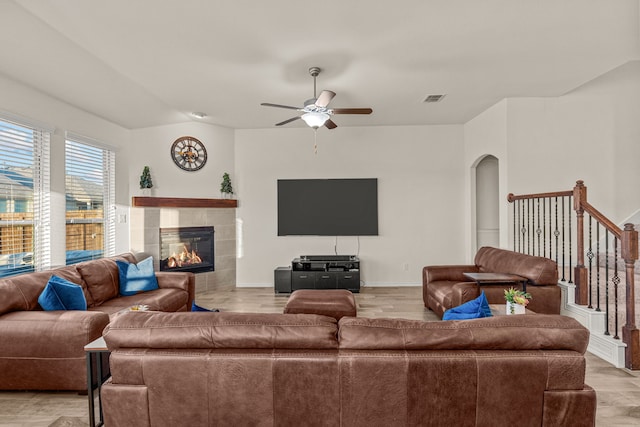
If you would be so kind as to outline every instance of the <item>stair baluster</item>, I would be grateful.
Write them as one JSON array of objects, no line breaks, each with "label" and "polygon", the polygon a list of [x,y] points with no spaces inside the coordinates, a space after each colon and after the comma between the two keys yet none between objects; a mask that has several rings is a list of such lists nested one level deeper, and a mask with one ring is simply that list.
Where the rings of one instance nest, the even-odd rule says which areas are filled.
[{"label": "stair baluster", "polygon": [[[575,303],[597,312],[604,312],[605,318],[603,335],[609,336],[613,333],[613,339],[619,340],[622,328],[622,340],[625,344],[625,366],[630,369],[640,369],[640,334],[635,313],[635,264],[638,259],[638,233],[632,224],[625,224],[623,231],[587,202],[587,189],[582,181],[577,181],[573,190],[515,196],[509,193],[508,201],[513,204],[513,247],[519,252],[548,257],[555,260],[561,270],[561,281],[570,284],[575,282]],[[626,323],[620,328],[621,307],[619,264],[623,259],[625,266],[625,301]],[[572,209],[577,213],[575,226],[570,213]],[[589,215],[588,224],[585,231],[584,212]],[[609,244],[611,234],[613,242],[613,252]],[[569,204],[568,213],[565,208],[565,202]],[[547,253],[547,226],[549,239]],[[605,238],[601,239],[601,227]],[[587,256],[588,268],[584,265]],[[565,275],[569,268],[568,281]]]}]

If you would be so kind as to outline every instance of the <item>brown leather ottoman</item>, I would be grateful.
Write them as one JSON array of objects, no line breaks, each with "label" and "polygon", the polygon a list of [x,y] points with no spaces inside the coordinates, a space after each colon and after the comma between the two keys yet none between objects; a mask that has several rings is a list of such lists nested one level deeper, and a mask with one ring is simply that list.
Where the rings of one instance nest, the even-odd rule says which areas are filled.
[{"label": "brown leather ottoman", "polygon": [[347,290],[296,290],[291,295],[284,309],[284,314],[318,314],[333,317],[338,320],[344,316],[350,316],[355,317],[357,313],[355,298],[351,292]]}]

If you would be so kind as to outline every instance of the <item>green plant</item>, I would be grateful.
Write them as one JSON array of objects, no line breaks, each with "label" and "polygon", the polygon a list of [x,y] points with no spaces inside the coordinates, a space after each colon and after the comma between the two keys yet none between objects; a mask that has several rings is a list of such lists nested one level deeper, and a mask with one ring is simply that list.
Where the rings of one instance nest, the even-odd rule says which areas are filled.
[{"label": "green plant", "polygon": [[[512,287],[509,290],[505,289],[504,292],[505,300],[509,303],[514,304],[518,304],[526,307],[529,303],[532,297],[530,293],[519,290],[517,290]],[[511,309],[513,314],[513,306]]]},{"label": "green plant", "polygon": [[150,173],[150,169],[148,166],[144,166],[142,173],[140,177],[140,189],[145,189],[152,188],[153,186],[152,179]]},{"label": "green plant", "polygon": [[221,193],[232,194],[233,194],[233,190],[230,178],[228,173],[225,172],[223,175],[223,180],[221,184],[221,188],[220,189]]}]

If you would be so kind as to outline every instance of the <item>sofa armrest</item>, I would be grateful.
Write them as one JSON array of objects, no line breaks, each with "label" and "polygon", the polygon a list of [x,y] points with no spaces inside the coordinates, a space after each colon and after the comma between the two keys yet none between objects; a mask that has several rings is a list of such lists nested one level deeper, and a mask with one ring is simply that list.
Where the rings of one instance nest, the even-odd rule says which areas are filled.
[{"label": "sofa armrest", "polygon": [[423,268],[423,285],[425,286],[430,282],[443,280],[450,281],[464,282],[466,281],[471,281],[463,275],[463,273],[470,272],[478,272],[479,268],[474,265],[444,265],[440,266],[427,266]]},{"label": "sofa armrest", "polygon": [[476,298],[480,295],[481,289],[475,282],[461,282],[452,286],[451,295],[451,307],[455,307],[459,306]]},{"label": "sofa armrest", "polygon": [[184,290],[188,292],[189,298],[187,304],[187,310],[190,310],[192,304],[195,299],[195,274],[188,272],[156,272],[156,276],[159,288],[176,288]]},{"label": "sofa armrest", "polygon": [[58,311],[37,311],[19,311],[8,313],[0,317],[0,357],[20,357],[27,356],[32,357],[53,358],[84,357],[84,346],[102,335],[103,330],[109,324],[109,314],[98,311],[82,311],[78,310]]}]

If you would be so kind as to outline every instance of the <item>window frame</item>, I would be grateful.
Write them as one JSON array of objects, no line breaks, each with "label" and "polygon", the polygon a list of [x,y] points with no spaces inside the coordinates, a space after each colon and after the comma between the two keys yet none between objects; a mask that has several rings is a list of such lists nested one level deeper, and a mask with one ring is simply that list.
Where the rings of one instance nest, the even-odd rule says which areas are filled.
[{"label": "window frame", "polygon": [[96,259],[115,255],[115,148],[91,138],[70,132],[66,132],[65,143],[65,200],[68,196],[69,190],[67,177],[69,164],[68,151],[70,143],[75,145],[74,150],[78,150],[82,146],[101,151],[102,163],[103,167],[102,171],[102,208],[103,214],[102,218],[71,219],[67,217],[67,203],[65,203],[65,238],[68,238],[69,224],[103,224],[102,235],[103,241],[101,257],[92,255],[88,257],[70,261],[68,257],[69,249],[65,242],[65,263],[69,265],[91,259]]},{"label": "window frame", "polygon": [[[0,137],[6,137],[5,141],[8,146],[19,141],[23,144],[24,137],[13,136],[5,130],[12,128],[24,135],[26,130],[32,134],[29,143],[32,151],[29,168],[32,175],[30,182],[32,186],[30,193],[30,199],[25,202],[25,206],[31,205],[31,220],[20,220],[25,225],[31,225],[31,252],[24,252],[20,265],[31,267],[17,267],[17,256],[13,256],[14,260],[6,265],[13,264],[13,268],[9,267],[0,272],[0,278],[33,271],[43,271],[51,268],[51,200],[50,177],[50,158],[51,138],[55,130],[52,126],[13,114],[8,112],[0,111],[0,128],[4,132]],[[25,163],[24,158],[18,162],[19,150],[15,147],[13,157],[7,157],[7,162],[13,159],[15,168],[20,163]],[[11,225],[17,221],[7,220],[0,220],[0,225]],[[11,199],[12,211],[15,211],[16,200]],[[9,259],[18,252],[7,253]],[[0,248],[3,246],[0,238]],[[8,205],[10,200],[6,199]]]}]

